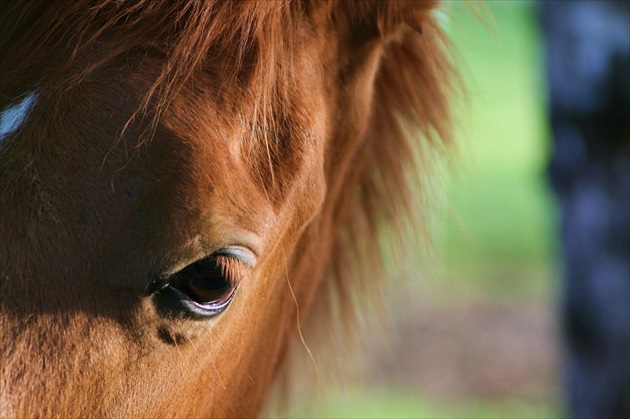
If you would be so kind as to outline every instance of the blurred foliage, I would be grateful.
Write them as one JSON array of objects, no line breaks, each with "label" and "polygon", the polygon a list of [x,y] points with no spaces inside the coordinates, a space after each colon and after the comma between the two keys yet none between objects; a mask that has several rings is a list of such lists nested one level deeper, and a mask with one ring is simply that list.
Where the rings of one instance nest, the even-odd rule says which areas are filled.
[{"label": "blurred foliage", "polygon": [[468,95],[464,103],[458,105],[456,138],[460,152],[452,162],[452,177],[446,198],[451,208],[446,230],[444,262],[459,286],[479,287],[482,292],[495,293],[497,297],[516,297],[533,293],[540,295],[548,292],[552,283],[555,242],[554,212],[552,199],[547,187],[545,171],[549,152],[547,127],[545,117],[545,89],[542,72],[542,47],[535,14],[535,3],[522,1],[488,2],[490,13],[482,16],[485,25],[461,2],[453,2],[449,32],[456,49],[457,59]]}]

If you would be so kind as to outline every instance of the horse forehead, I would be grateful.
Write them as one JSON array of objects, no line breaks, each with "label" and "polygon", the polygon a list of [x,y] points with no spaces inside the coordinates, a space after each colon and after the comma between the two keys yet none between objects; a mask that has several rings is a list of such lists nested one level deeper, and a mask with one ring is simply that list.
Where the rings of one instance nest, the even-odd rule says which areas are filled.
[{"label": "horse forehead", "polygon": [[[219,71],[209,73],[195,80],[195,90],[186,89],[169,105],[169,110],[161,122],[175,138],[186,143],[186,147],[193,151],[193,169],[214,172],[215,181],[234,181],[247,177],[268,195],[285,188],[317,166],[317,161],[323,158],[323,152],[326,124],[326,99],[323,91],[322,76],[312,65],[313,57],[306,57],[311,61],[299,63],[301,69],[305,67],[301,77],[283,92],[285,96],[277,103],[269,103],[259,100],[261,87],[254,84],[245,88],[227,83],[223,87],[208,80],[228,77]],[[233,95],[225,95],[223,91],[232,91]]]},{"label": "horse forehead", "polygon": [[[196,83],[197,90],[204,85],[203,94],[185,88],[172,102],[160,122],[162,129],[152,141],[146,143],[143,147],[154,148],[159,152],[152,153],[157,167],[164,167],[178,174],[177,190],[172,192],[185,198],[189,205],[198,209],[205,224],[257,226],[263,229],[271,225],[282,208],[292,202],[303,204],[287,198],[295,191],[319,184],[313,181],[322,165],[316,163],[323,158],[323,144],[315,139],[322,137],[321,105],[315,101],[293,100],[292,109],[280,124],[264,125],[252,111],[251,101],[236,93],[234,99],[217,97],[214,87],[201,78]],[[281,110],[273,106],[269,111],[268,118],[276,117]],[[319,112],[312,112],[316,116],[306,117],[305,107]],[[308,201],[306,196],[301,201]]]}]

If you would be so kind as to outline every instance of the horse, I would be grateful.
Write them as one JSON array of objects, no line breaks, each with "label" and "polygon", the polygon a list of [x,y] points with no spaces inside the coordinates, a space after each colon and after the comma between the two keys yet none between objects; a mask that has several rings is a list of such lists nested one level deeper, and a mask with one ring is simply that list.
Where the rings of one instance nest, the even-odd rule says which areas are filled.
[{"label": "horse", "polygon": [[377,287],[383,271],[383,236],[398,238],[417,216],[410,212],[421,177],[410,173],[429,173],[429,150],[440,150],[449,143],[449,94],[453,72],[447,41],[435,12],[438,1],[279,1],[187,0],[155,1],[70,0],[64,1],[14,0],[1,13],[0,146],[0,412],[3,417],[143,417],[172,416],[243,417],[259,415],[293,348],[303,323],[351,315],[355,289]]}]

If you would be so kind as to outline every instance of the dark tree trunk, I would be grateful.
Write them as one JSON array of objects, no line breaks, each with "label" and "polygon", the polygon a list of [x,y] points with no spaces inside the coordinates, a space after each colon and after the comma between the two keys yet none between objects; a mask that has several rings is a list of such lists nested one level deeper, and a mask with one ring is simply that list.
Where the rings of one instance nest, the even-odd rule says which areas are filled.
[{"label": "dark tree trunk", "polygon": [[561,248],[564,265],[563,298],[563,322],[566,346],[564,377],[570,417],[630,418],[630,1],[575,0],[545,1],[540,9],[546,44],[550,120],[553,132],[553,153],[548,172],[559,203],[562,225]]}]

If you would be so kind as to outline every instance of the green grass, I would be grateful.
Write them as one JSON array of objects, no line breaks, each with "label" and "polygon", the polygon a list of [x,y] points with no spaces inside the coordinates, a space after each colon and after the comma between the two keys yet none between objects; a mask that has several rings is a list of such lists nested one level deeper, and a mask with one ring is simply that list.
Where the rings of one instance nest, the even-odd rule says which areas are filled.
[{"label": "green grass", "polygon": [[454,402],[436,402],[401,389],[391,389],[387,390],[356,391],[347,393],[339,393],[314,408],[296,412],[292,417],[299,418],[384,418],[389,417],[404,418],[557,418],[561,416],[560,410],[553,406],[534,406],[523,403],[517,400],[512,400],[497,402],[487,402],[475,400],[470,400]]}]

